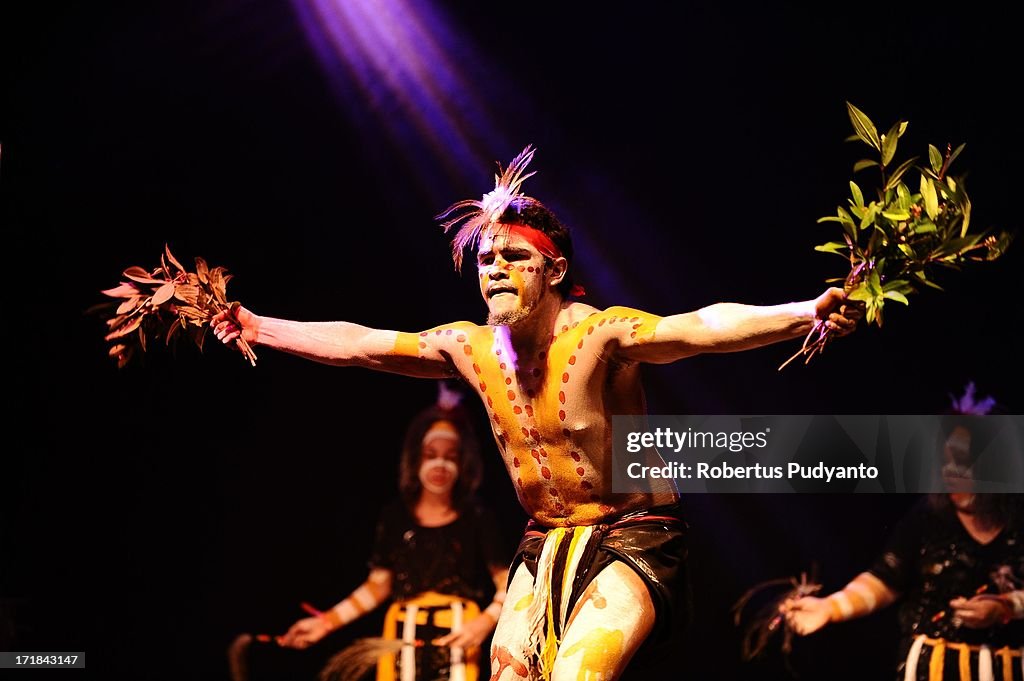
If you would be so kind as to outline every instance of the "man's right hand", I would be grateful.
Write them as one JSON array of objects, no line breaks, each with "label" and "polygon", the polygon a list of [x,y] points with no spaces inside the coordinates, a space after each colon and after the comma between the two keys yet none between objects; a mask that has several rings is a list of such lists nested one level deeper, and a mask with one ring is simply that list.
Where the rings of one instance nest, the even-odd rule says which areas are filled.
[{"label": "man's right hand", "polygon": [[787,626],[800,635],[809,635],[819,630],[829,623],[831,616],[831,606],[827,599],[807,596],[794,600],[789,600],[780,606],[780,610],[785,616]]},{"label": "man's right hand", "polygon": [[296,621],[284,636],[280,638],[279,644],[284,647],[299,649],[304,649],[319,641],[332,631],[330,623],[323,617],[310,617]]},{"label": "man's right hand", "polygon": [[239,305],[234,312],[224,311],[217,314],[210,320],[210,327],[220,341],[226,345],[232,345],[240,336],[251,345],[257,345],[261,318]]}]

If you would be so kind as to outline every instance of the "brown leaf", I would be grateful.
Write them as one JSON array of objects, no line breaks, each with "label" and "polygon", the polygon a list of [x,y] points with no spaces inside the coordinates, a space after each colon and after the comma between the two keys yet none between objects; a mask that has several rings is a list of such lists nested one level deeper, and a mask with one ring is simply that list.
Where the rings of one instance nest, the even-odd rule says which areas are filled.
[{"label": "brown leaf", "polygon": [[183,327],[182,317],[179,317],[172,323],[168,330],[165,341],[165,345],[169,345],[176,332],[180,331]]},{"label": "brown leaf", "polygon": [[184,271],[185,269],[178,260],[174,257],[169,248],[169,245],[165,243],[165,253],[168,260],[180,271]]},{"label": "brown leaf", "polygon": [[199,296],[199,287],[189,284],[180,284],[175,287],[174,297],[183,302],[193,306],[197,304]]},{"label": "brown leaf", "polygon": [[112,339],[123,337],[135,331],[141,324],[145,315],[139,314],[128,320],[127,323],[115,329],[110,333],[105,336],[105,340],[114,340]]},{"label": "brown leaf", "polygon": [[209,269],[205,260],[200,257],[195,257],[196,267],[196,273],[201,283],[205,284],[209,282]]},{"label": "brown leaf", "polygon": [[127,269],[122,274],[133,281],[149,284],[163,284],[165,280],[155,278],[149,274],[149,272],[138,266],[134,266]]},{"label": "brown leaf", "polygon": [[120,304],[116,311],[117,315],[129,313],[142,304],[142,302],[146,299],[142,296],[136,296],[127,299]]},{"label": "brown leaf", "polygon": [[144,328],[140,325],[138,329],[139,343],[142,350],[146,352],[146,336]]},{"label": "brown leaf", "polygon": [[114,344],[108,352],[108,355],[113,358],[118,356],[127,350],[127,346],[123,344]]},{"label": "brown leaf", "polygon": [[155,308],[162,305],[172,298],[175,292],[175,283],[169,282],[162,285],[154,294],[152,299],[152,303]]},{"label": "brown leaf", "polygon": [[127,282],[122,282],[119,286],[101,291],[102,294],[112,297],[125,297],[137,295],[141,291],[134,285]]}]

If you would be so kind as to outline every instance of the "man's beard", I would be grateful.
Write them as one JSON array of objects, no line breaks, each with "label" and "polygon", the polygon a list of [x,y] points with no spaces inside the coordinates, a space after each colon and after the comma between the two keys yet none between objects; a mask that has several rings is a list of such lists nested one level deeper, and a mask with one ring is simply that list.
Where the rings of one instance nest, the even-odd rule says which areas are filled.
[{"label": "man's beard", "polygon": [[487,324],[493,326],[514,326],[528,317],[532,310],[532,306],[527,307],[519,307],[512,310],[496,313],[489,313],[487,321]]}]

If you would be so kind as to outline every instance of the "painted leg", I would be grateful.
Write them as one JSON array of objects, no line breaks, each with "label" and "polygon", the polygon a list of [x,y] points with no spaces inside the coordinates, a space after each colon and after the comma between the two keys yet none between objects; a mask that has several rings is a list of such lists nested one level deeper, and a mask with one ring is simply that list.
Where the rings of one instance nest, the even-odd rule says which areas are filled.
[{"label": "painted leg", "polygon": [[492,640],[490,660],[491,668],[491,681],[538,681],[539,675],[531,669],[531,657],[527,647],[529,628],[527,614],[532,599],[533,577],[525,565],[520,564],[515,573],[509,587]]},{"label": "painted leg", "polygon": [[647,587],[635,571],[617,561],[604,568],[590,584],[574,608],[559,648],[552,675],[552,681],[611,681],[618,678],[635,652],[652,630],[655,620],[654,607]]}]

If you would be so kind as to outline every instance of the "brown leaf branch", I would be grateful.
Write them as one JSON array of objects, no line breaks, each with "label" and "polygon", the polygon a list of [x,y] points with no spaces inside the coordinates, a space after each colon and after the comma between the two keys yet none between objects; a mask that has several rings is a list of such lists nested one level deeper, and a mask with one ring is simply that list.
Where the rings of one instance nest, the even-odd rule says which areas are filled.
[{"label": "brown leaf branch", "polygon": [[[188,272],[165,245],[165,252],[161,254],[159,266],[150,271],[135,265],[123,271],[124,282],[101,293],[115,300],[97,307],[111,315],[106,321],[108,331],[104,339],[113,343],[108,354],[117,360],[119,368],[125,366],[139,347],[146,352],[148,338],[160,338],[167,345],[182,335],[189,336],[201,351],[210,320],[218,313],[227,311],[233,314],[239,306],[239,302],[228,302],[225,288],[232,277],[223,266],[210,268],[203,258],[195,258],[196,272]],[[236,345],[254,367],[257,357],[250,344],[239,336]]]}]

